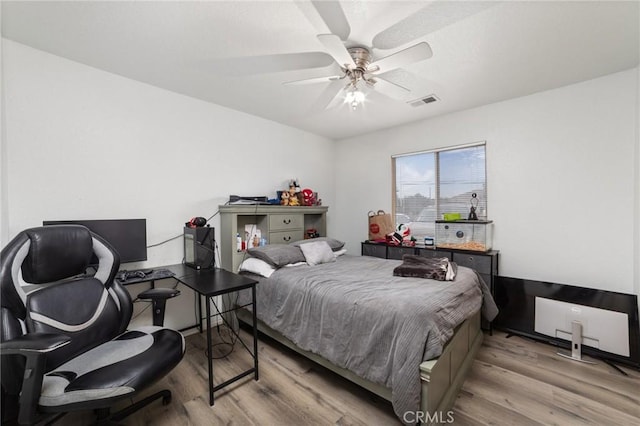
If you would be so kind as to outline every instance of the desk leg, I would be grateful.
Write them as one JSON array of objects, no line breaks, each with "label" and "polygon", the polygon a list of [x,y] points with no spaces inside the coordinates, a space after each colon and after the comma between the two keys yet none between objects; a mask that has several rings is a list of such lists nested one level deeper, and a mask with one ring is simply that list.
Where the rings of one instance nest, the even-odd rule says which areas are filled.
[{"label": "desk leg", "polygon": [[208,369],[208,373],[210,400],[210,406],[214,406],[214,399],[213,368],[212,347],[211,324],[210,305],[209,298],[205,296],[206,312],[207,337]]},{"label": "desk leg", "polygon": [[258,363],[258,338],[257,321],[256,298],[256,286],[255,283],[252,287],[252,302],[253,324],[253,328],[254,350],[254,357],[255,379],[256,381],[259,380]]},{"label": "desk leg", "polygon": [[199,326],[199,332],[201,333],[203,332],[202,309],[202,296],[200,293],[196,293],[197,303],[197,312],[199,320],[198,322]]}]

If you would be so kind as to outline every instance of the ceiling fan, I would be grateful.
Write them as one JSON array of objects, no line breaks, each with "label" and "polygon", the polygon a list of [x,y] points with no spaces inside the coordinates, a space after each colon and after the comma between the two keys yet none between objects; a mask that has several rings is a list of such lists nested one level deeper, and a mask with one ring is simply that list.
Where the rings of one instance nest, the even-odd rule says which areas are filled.
[{"label": "ceiling fan", "polygon": [[[285,82],[284,85],[298,85],[330,82],[313,105],[312,110],[327,109],[337,105],[342,99],[354,109],[364,101],[364,92],[373,90],[392,99],[404,99],[411,90],[387,79],[383,74],[430,58],[433,53],[428,43],[422,41],[380,58],[374,57],[378,52],[402,47],[423,36],[481,11],[496,4],[491,1],[431,1],[413,8],[409,14],[376,34],[369,34],[375,30],[376,22],[368,23],[364,30],[365,34],[351,34],[351,28],[340,2],[332,0],[293,0],[318,33],[317,38],[326,52],[308,52],[294,53],[227,59],[217,64],[218,71],[226,71],[234,75],[297,70],[327,67],[331,63],[338,64],[332,75]],[[348,6],[366,8],[370,5],[365,1],[354,2],[350,0]],[[329,61],[327,54],[334,60]]]},{"label": "ceiling fan", "polygon": [[[371,47],[349,41],[351,29],[342,7],[338,1],[306,1],[297,1],[296,4],[315,27],[322,32],[326,29],[329,33],[322,33],[316,36],[327,53],[332,57],[340,69],[337,75],[293,81],[284,83],[290,85],[332,82],[321,95],[315,105],[315,109],[330,108],[334,106],[342,99],[354,109],[365,101],[364,88],[373,89],[389,98],[400,99],[411,91],[382,77],[380,74],[417,62],[430,58],[433,53],[428,43],[421,42],[382,58],[374,58]],[[375,47],[376,39],[381,33],[373,37],[372,43]],[[389,45],[384,47],[397,47]]]},{"label": "ceiling fan", "polygon": [[[326,109],[334,106],[340,98],[344,97],[345,102],[355,109],[364,101],[365,96],[361,89],[363,84],[391,98],[401,98],[410,91],[406,88],[384,79],[380,74],[417,62],[427,59],[432,56],[432,51],[427,42],[421,42],[403,50],[377,60],[373,60],[370,49],[359,46],[347,48],[337,34],[319,34],[317,38],[340,67],[341,73],[338,75],[300,80],[286,83],[284,84],[310,84],[322,82],[338,82],[346,79],[346,85],[332,85],[327,88],[327,94],[335,93],[331,100],[325,105]],[[335,86],[345,86],[336,88]]]}]

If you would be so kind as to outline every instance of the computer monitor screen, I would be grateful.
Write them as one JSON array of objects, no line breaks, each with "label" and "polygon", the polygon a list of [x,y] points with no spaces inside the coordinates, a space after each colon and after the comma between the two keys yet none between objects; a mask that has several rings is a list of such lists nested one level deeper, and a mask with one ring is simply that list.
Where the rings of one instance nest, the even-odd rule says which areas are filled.
[{"label": "computer monitor screen", "polygon": [[640,328],[637,295],[526,279],[498,276],[495,281],[494,298],[500,311],[492,323],[495,328],[511,333],[550,342],[564,348],[572,342],[574,321],[580,323],[582,336],[582,353],[640,367]]},{"label": "computer monitor screen", "polygon": [[[535,310],[534,331],[551,337],[571,341],[576,338],[581,339],[581,344],[597,349],[626,357],[630,357],[628,314],[602,309],[540,297],[535,297]],[[581,324],[581,336],[572,336],[572,321]]]},{"label": "computer monitor screen", "polygon": [[[127,263],[147,260],[146,219],[116,219],[114,220],[73,220],[43,221],[43,226],[62,224],[77,224],[85,226],[93,232],[103,238],[115,248],[119,255],[121,263]],[[97,264],[97,258],[94,257],[90,263]]]}]

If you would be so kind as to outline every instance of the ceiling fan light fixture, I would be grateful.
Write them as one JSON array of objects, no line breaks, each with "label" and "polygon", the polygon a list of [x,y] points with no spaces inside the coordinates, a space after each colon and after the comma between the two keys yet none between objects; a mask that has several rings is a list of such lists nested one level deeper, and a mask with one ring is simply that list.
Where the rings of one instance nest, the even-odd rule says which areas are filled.
[{"label": "ceiling fan light fixture", "polygon": [[347,91],[344,102],[349,104],[354,111],[358,106],[364,102],[365,98],[364,93],[359,90],[356,86],[352,86],[351,90]]}]

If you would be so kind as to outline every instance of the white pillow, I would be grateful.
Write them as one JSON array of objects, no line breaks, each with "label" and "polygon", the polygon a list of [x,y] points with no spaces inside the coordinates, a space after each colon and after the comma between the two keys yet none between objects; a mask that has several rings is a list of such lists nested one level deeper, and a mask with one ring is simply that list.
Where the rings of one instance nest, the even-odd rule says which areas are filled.
[{"label": "white pillow", "polygon": [[268,278],[274,272],[276,268],[261,259],[250,257],[243,261],[239,267],[239,272],[242,271],[250,272]]},{"label": "white pillow", "polygon": [[311,242],[299,245],[301,249],[308,264],[313,266],[314,265],[322,264],[324,263],[335,262],[336,257],[329,244],[325,241],[320,241],[316,242]]},{"label": "white pillow", "polygon": [[334,252],[334,253],[336,257],[346,254],[347,250],[347,249],[342,248],[344,249],[342,249],[335,251]]}]

